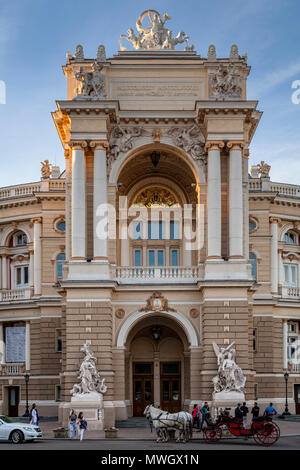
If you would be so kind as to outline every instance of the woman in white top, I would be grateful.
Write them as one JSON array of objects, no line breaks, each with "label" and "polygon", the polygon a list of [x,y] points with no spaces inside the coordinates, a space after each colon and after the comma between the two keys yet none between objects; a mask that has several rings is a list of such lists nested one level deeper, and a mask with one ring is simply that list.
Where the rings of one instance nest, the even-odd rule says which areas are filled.
[{"label": "woman in white top", "polygon": [[38,425],[38,412],[35,404],[33,404],[31,410],[30,415],[31,417],[30,424],[34,425]]}]

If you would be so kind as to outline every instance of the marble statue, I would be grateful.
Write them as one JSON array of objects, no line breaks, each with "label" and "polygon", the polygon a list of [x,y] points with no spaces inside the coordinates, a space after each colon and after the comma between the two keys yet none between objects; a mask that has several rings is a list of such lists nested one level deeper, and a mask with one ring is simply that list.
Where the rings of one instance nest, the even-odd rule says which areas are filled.
[{"label": "marble statue", "polygon": [[231,46],[230,56],[230,60],[238,60],[239,58],[238,46],[235,44]]},{"label": "marble statue", "polygon": [[216,50],[215,45],[211,44],[208,49],[208,60],[216,60]]},{"label": "marble statue", "polygon": [[106,62],[106,55],[105,46],[103,45],[99,45],[97,53],[97,62]]},{"label": "marble statue", "polygon": [[50,165],[49,160],[44,160],[44,162],[41,162],[42,167],[41,170],[42,179],[46,179],[50,178],[51,174],[51,163]]},{"label": "marble statue", "polygon": [[210,76],[210,96],[220,100],[221,99],[237,98],[241,98],[242,89],[239,83],[241,79],[239,74],[237,70],[234,66],[228,66],[220,65],[216,73]]},{"label": "marble statue", "polygon": [[82,61],[84,60],[84,56],[83,47],[82,45],[77,45],[75,53],[75,60],[78,61]]},{"label": "marble statue", "polygon": [[82,66],[78,72],[74,72],[75,78],[79,81],[79,85],[77,89],[77,96],[73,99],[78,100],[98,100],[105,99],[106,97],[105,75],[103,71],[104,67],[95,60],[93,67],[91,71],[85,71]]},{"label": "marble statue", "polygon": [[260,164],[258,164],[259,173],[261,178],[268,177],[270,172],[271,166],[266,163],[263,161],[261,161]]},{"label": "marble statue", "polygon": [[82,363],[80,367],[80,372],[79,376],[80,382],[79,384],[75,384],[70,392],[74,398],[81,397],[88,394],[98,394],[101,396],[107,391],[107,387],[105,384],[105,378],[101,379],[100,375],[97,370],[96,365],[96,358],[94,357],[89,345],[85,344],[81,347],[81,351],[85,353],[85,356]]},{"label": "marble statue", "polygon": [[[193,50],[193,46],[188,46],[187,42],[189,38],[183,30],[179,32],[176,37],[173,37],[173,32],[164,26],[166,22],[171,19],[169,15],[164,14],[163,17],[155,10],[148,9],[141,14],[136,23],[138,34],[136,35],[133,29],[129,28],[126,35],[121,35],[119,42],[122,50],[127,50],[122,44],[121,39],[124,38],[131,42],[133,46],[136,50],[153,50],[166,49],[173,50],[177,44],[180,44],[186,42],[186,50]],[[145,25],[144,20],[148,18],[150,25]]]},{"label": "marble statue", "polygon": [[236,352],[234,348],[233,349],[234,342],[225,348],[226,347],[220,347],[213,341],[213,347],[217,358],[218,370],[218,374],[212,379],[215,393],[226,392],[243,392],[244,386],[245,388],[246,379],[240,367],[236,365],[235,358]]},{"label": "marble statue", "polygon": [[188,127],[174,127],[168,130],[167,134],[174,139],[176,146],[181,148],[190,155],[194,160],[198,161],[203,164],[207,163],[206,162],[205,151],[204,147],[205,145],[205,138],[199,126],[196,123]]}]

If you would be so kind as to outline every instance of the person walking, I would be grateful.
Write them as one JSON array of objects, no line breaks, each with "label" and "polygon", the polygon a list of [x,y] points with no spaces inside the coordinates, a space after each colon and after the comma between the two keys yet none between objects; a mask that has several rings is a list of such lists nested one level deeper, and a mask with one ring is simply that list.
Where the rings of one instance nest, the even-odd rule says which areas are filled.
[{"label": "person walking", "polygon": [[260,408],[259,407],[257,403],[258,402],[255,402],[253,407],[251,411],[252,417],[252,421],[256,421],[255,420],[259,415]]},{"label": "person walking", "polygon": [[83,439],[84,432],[87,428],[87,423],[84,418],[83,413],[84,412],[80,412],[78,416],[77,421],[79,429],[79,437],[81,442]]},{"label": "person walking", "polygon": [[193,421],[193,427],[196,427],[198,431],[199,429],[199,421],[200,413],[197,404],[194,404],[193,413],[192,411]]},{"label": "person walking", "polygon": [[273,407],[273,403],[271,402],[268,407],[267,406],[264,412],[264,416],[275,416],[277,414],[277,410]]},{"label": "person walking", "polygon": [[30,424],[34,425],[38,425],[39,420],[38,411],[35,403],[33,403],[30,413]]},{"label": "person walking", "polygon": [[242,412],[243,419],[243,423],[244,429],[248,429],[248,424],[247,415],[249,411],[248,407],[246,406],[246,402],[243,402],[243,404],[240,408],[240,409]]},{"label": "person walking", "polygon": [[210,416],[208,402],[204,402],[203,406],[201,408],[201,413],[202,417],[200,427],[200,431],[202,431],[204,422],[206,422],[207,425],[209,425],[209,418]]},{"label": "person walking", "polygon": [[77,416],[73,408],[71,411],[71,413],[69,416],[69,426],[70,434],[69,433],[70,440],[73,436],[73,432],[75,438],[77,434]]}]

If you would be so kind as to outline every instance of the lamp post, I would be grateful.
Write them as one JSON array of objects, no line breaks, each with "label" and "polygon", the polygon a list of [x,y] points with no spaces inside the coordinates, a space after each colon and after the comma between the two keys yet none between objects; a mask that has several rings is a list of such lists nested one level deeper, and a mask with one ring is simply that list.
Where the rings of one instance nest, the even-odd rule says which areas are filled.
[{"label": "lamp post", "polygon": [[288,372],[285,372],[284,375],[284,377],[286,385],[286,397],[285,410],[283,414],[282,412],[282,416],[286,416],[290,415],[290,413],[288,409],[288,382],[289,376]]},{"label": "lamp post", "polygon": [[28,398],[28,386],[29,378],[30,378],[29,374],[25,374],[24,377],[25,381],[26,393],[26,409],[24,414],[23,417],[29,417],[30,413],[29,415]]}]

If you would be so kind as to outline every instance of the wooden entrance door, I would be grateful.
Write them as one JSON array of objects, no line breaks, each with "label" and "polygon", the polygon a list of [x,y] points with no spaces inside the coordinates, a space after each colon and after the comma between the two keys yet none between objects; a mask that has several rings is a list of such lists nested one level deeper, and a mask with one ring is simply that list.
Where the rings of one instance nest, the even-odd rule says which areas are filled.
[{"label": "wooden entrance door", "polygon": [[167,362],[161,364],[161,376],[160,380],[161,386],[161,408],[169,412],[173,413],[181,411],[181,381],[180,362]]},{"label": "wooden entrance door", "polygon": [[19,395],[19,387],[9,387],[8,390],[8,416],[11,417],[17,417],[18,415]]},{"label": "wooden entrance door", "polygon": [[133,416],[143,416],[144,411],[147,405],[153,404],[154,400],[153,395],[153,363],[133,363]]},{"label": "wooden entrance door", "polygon": [[295,402],[296,414],[300,414],[300,384],[295,384],[294,388],[295,398]]}]

